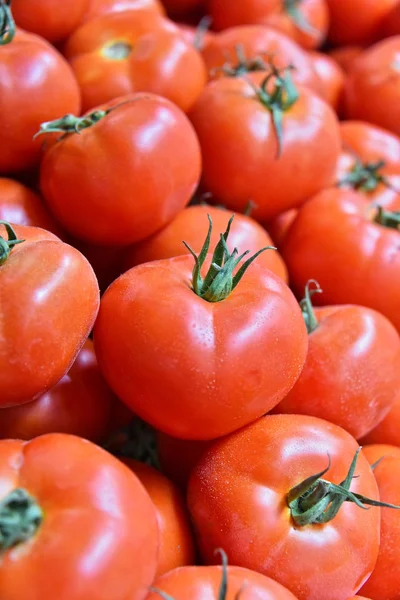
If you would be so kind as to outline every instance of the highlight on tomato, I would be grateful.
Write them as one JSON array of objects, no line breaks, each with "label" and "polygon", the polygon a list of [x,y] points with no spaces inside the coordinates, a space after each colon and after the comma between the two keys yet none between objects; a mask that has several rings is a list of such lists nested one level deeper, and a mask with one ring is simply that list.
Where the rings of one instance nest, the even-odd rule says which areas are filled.
[{"label": "highlight on tomato", "polygon": [[314,69],[318,75],[321,82],[321,94],[323,99],[337,112],[341,112],[345,79],[345,73],[336,61],[328,55],[320,52],[310,52],[309,55],[313,62]]},{"label": "highlight on tomato", "polygon": [[163,15],[166,13],[161,0],[89,0],[88,8],[84,15],[82,22],[84,23],[106,14],[113,12],[120,12],[136,10],[146,10]]}]

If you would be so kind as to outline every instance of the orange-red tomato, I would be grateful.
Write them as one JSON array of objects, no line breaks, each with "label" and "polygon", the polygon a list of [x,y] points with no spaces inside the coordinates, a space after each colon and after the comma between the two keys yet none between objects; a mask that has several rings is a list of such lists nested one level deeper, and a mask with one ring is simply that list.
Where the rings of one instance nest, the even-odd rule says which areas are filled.
[{"label": "orange-red tomato", "polygon": [[97,442],[102,441],[107,431],[114,397],[104,380],[98,367],[92,341],[88,339],[85,343],[68,373],[53,387],[39,398],[24,405],[1,409],[0,416],[0,437],[4,439],[8,438],[29,440],[47,433],[70,433]]},{"label": "orange-red tomato", "polygon": [[313,62],[314,68],[320,79],[322,86],[322,97],[338,112],[340,108],[341,104],[345,80],[345,75],[342,69],[336,61],[326,54],[318,52],[313,52],[309,54]]},{"label": "orange-red tomato", "polygon": [[89,0],[76,0],[64,2],[60,2],[60,0],[12,0],[12,11],[17,25],[25,30],[39,35],[53,43],[61,41],[68,37],[77,28],[89,6]]},{"label": "orange-red tomato", "polygon": [[360,443],[365,444],[386,444],[400,446],[400,398],[397,394],[396,397],[395,402],[390,410],[383,420],[362,439]]},{"label": "orange-red tomato", "polygon": [[[67,372],[91,330],[99,308],[99,288],[93,271],[86,259],[74,248],[64,243],[47,231],[34,227],[14,226],[17,238],[25,241],[14,246],[8,257],[4,253],[4,247],[0,247],[0,321],[2,325],[2,334],[0,338],[0,407],[13,406],[34,400],[57,383]],[[1,246],[9,237],[4,226],[0,225]]]},{"label": "orange-red tomato", "polygon": [[139,479],[149,495],[155,506],[160,535],[160,541],[158,563],[156,578],[176,568],[194,564],[195,554],[193,538],[189,523],[189,519],[183,497],[174,484],[158,471],[152,467],[139,461],[127,458],[121,461],[132,470]]},{"label": "orange-red tomato", "polygon": [[[168,100],[151,94],[137,94],[116,100],[83,122],[91,121],[79,133],[71,132],[49,148],[44,156],[41,166],[41,189],[47,203],[65,229],[79,239],[97,245],[124,246],[144,239],[168,223],[189,201],[198,184],[201,167],[200,149],[194,130],[184,114]],[[100,121],[95,117],[100,114]]]},{"label": "orange-red tomato", "polygon": [[389,37],[397,35],[400,35],[400,3],[397,3],[394,7],[388,14],[384,22],[382,30],[383,34],[382,37]]},{"label": "orange-red tomato", "polygon": [[289,230],[291,225],[296,217],[297,213],[297,209],[291,209],[282,213],[277,217],[271,221],[269,221],[267,225],[267,229],[277,247],[280,248],[286,235]]},{"label": "orange-red tomato", "polygon": [[160,0],[89,0],[88,10],[84,13],[83,23],[94,19],[102,15],[112,12],[120,12],[130,10],[148,10],[163,15],[165,14],[165,10]]},{"label": "orange-red tomato", "polygon": [[[226,226],[230,213],[222,208],[203,205],[195,205],[186,208],[178,214],[170,224],[149,238],[127,250],[123,264],[125,270],[142,263],[160,259],[170,258],[189,253],[182,242],[183,238],[195,252],[199,254],[207,233],[207,213],[213,220],[213,230],[211,240],[211,247],[215,247],[220,238],[218,232],[223,231]],[[250,217],[236,213],[231,229],[229,240],[231,245],[238,248],[239,254],[248,249],[252,255],[261,248],[274,245],[272,240],[264,229]],[[270,270],[287,282],[288,278],[285,264],[277,251],[262,253],[258,259],[258,264]]]},{"label": "orange-red tomato", "polygon": [[185,111],[189,110],[201,92],[207,80],[206,69],[201,55],[181,34],[179,28],[155,12],[135,10],[105,14],[81,26],[71,37],[66,46],[66,54],[70,61],[81,90],[83,110],[86,111],[98,105],[109,101],[116,97],[133,92],[151,92],[167,98]]},{"label": "orange-red tomato", "polygon": [[2,529],[1,547],[2,553],[0,597],[9,600],[35,600],[49,596],[62,600],[143,600],[156,572],[158,545],[158,529],[154,506],[139,480],[128,468],[111,455],[89,441],[67,434],[48,434],[27,442],[12,440],[0,441],[1,468],[1,499],[0,522],[7,522],[7,527]]},{"label": "orange-red tomato", "polygon": [[188,440],[183,440],[175,438],[161,432],[157,432],[156,436],[157,442],[157,453],[161,467],[163,473],[185,493],[190,474],[193,468],[204,452],[214,441]]},{"label": "orange-red tomato", "polygon": [[352,46],[344,46],[330,50],[327,55],[331,57],[336,61],[346,74],[347,74],[351,67],[355,58],[359,56],[363,52],[364,48],[361,46],[354,45]]}]

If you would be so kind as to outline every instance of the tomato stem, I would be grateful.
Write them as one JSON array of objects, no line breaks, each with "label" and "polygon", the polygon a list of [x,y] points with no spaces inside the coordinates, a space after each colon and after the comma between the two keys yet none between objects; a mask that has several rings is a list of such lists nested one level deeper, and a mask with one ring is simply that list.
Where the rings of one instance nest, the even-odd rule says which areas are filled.
[{"label": "tomato stem", "polygon": [[203,50],[204,45],[204,41],[205,35],[209,29],[212,23],[212,18],[207,15],[200,20],[196,29],[194,38],[193,42],[193,46],[199,51]]},{"label": "tomato stem", "polygon": [[0,0],[0,45],[5,45],[11,42],[14,38],[16,33],[16,29],[15,22],[13,18],[10,6],[11,4],[11,0]]},{"label": "tomato stem", "polygon": [[30,539],[35,535],[43,519],[43,514],[41,509],[34,498],[23,488],[16,488],[0,501],[0,551],[4,551]]},{"label": "tomato stem", "polygon": [[138,417],[135,416],[128,425],[122,428],[110,437],[103,446],[104,449],[118,457],[123,457],[132,458],[160,470],[159,458],[158,458],[156,437],[154,429]]},{"label": "tomato stem", "polygon": [[383,184],[390,188],[390,185],[385,176],[380,173],[381,169],[386,165],[384,161],[369,162],[363,163],[357,158],[353,167],[346,176],[337,183],[338,187],[350,187],[356,190],[367,192],[374,192],[380,184]]},{"label": "tomato stem", "polygon": [[249,252],[248,250],[239,256],[236,247],[231,254],[227,246],[227,241],[234,215],[229,220],[225,233],[220,235],[220,240],[216,246],[214,251],[209,269],[204,279],[201,274],[201,270],[207,256],[209,249],[212,231],[212,219],[208,214],[209,227],[205,242],[198,256],[187,243],[183,242],[185,246],[192,255],[195,261],[195,263],[192,274],[192,284],[194,292],[200,297],[209,302],[218,302],[227,298],[236,287],[251,264],[265,250],[272,249],[277,250],[273,246],[268,246],[260,250],[242,264],[234,276],[233,272],[240,262]]},{"label": "tomato stem", "polygon": [[26,240],[18,239],[16,233],[11,224],[5,221],[0,220],[0,225],[4,225],[7,232],[8,238],[7,240],[0,236],[0,266],[5,263],[15,245],[23,242]]},{"label": "tomato stem", "polygon": [[[313,307],[311,297],[316,293],[322,293],[322,289],[320,288],[319,284],[316,280],[310,279],[307,283],[305,287],[305,297],[301,300],[300,305],[302,312],[307,328],[309,334],[313,332],[318,326],[318,322]],[[315,289],[311,289],[311,285],[315,285]]]},{"label": "tomato stem", "polygon": [[400,230],[400,211],[388,211],[384,210],[382,206],[378,206],[378,210],[375,219],[376,223],[391,229]]},{"label": "tomato stem", "polygon": [[301,4],[302,0],[284,0],[284,9],[290,18],[300,30],[311,35],[315,35],[319,32],[311,25],[299,8],[299,4]]},{"label": "tomato stem", "polygon": [[[270,64],[264,61],[261,55],[250,58],[247,58],[242,44],[237,44],[235,47],[235,58],[236,62],[230,60],[229,56],[227,56],[227,62],[222,67],[214,69],[211,73],[215,73],[220,71],[225,75],[229,77],[241,77],[251,72],[266,71]],[[266,53],[265,56],[269,56]]]}]

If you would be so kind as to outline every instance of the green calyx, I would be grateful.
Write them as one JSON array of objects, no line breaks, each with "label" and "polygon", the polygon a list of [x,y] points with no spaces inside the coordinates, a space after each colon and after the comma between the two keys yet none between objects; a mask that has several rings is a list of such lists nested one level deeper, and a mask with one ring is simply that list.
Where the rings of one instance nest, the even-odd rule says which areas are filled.
[{"label": "green calyx", "polygon": [[235,47],[236,60],[232,62],[228,60],[221,68],[214,70],[216,71],[220,71],[229,77],[242,77],[252,72],[265,71],[269,68],[269,64],[265,62],[261,56],[251,57],[253,58],[247,58],[242,44],[237,44]]},{"label": "green calyx", "polygon": [[12,15],[10,6],[11,4],[11,0],[0,0],[0,45],[5,45],[9,43],[14,39],[16,32],[16,28],[14,20]]},{"label": "green calyx", "polygon": [[344,502],[352,502],[362,509],[366,510],[368,506],[373,506],[400,509],[398,506],[374,500],[350,491],[350,487],[353,479],[358,458],[361,448],[358,448],[351,464],[346,478],[338,485],[323,479],[323,475],[328,471],[331,465],[329,456],[329,462],[327,468],[320,472],[307,478],[290,490],[287,496],[287,503],[290,509],[292,518],[296,526],[302,527],[307,525],[327,523],[335,518]]},{"label": "green calyx", "polygon": [[34,139],[40,135],[57,132],[63,133],[60,139],[71,133],[75,133],[79,134],[82,130],[92,126],[103,118],[109,113],[111,109],[106,110],[96,110],[83,117],[77,117],[71,114],[66,115],[59,119],[42,123],[38,132],[33,137]]},{"label": "green calyx", "polygon": [[18,544],[30,540],[36,533],[43,520],[43,514],[41,509],[34,498],[23,488],[17,488],[8,494],[0,503],[0,551],[2,552],[17,545]]},{"label": "green calyx", "polygon": [[378,210],[374,222],[387,228],[398,230],[400,229],[400,211],[390,211],[384,210],[382,206],[378,206]]},{"label": "green calyx", "polygon": [[16,245],[25,241],[21,239],[18,239],[16,233],[11,224],[5,221],[0,220],[0,225],[3,225],[7,231],[8,239],[4,239],[1,235],[0,238],[0,266],[5,263],[15,245]]},{"label": "green calyx", "polygon": [[194,258],[195,262],[194,268],[192,274],[192,281],[193,291],[200,297],[209,302],[219,302],[227,298],[236,287],[242,278],[248,268],[259,255],[266,250],[276,248],[269,246],[261,249],[241,265],[235,275],[232,273],[249,251],[245,252],[239,256],[236,247],[231,254],[227,246],[227,241],[234,215],[229,220],[225,233],[220,235],[220,240],[216,246],[214,251],[209,269],[205,277],[201,277],[201,271],[209,250],[212,231],[212,219],[208,214],[209,227],[206,239],[199,255],[197,255],[187,243],[183,242],[186,247]]},{"label": "green calyx", "polygon": [[318,33],[316,29],[310,24],[304,15],[299,6],[303,0],[284,0],[284,9],[287,14],[297,27],[299,29],[305,33],[312,35],[314,35]]},{"label": "green calyx", "polygon": [[[300,305],[305,323],[306,323],[307,331],[310,335],[318,326],[318,322],[313,307],[311,297],[316,293],[322,293],[322,290],[316,280],[309,280],[305,287],[305,297],[301,300]],[[311,285],[315,285],[315,289],[311,289]]]},{"label": "green calyx", "polygon": [[384,161],[369,162],[363,163],[357,158],[353,167],[345,177],[339,181],[337,185],[340,187],[350,187],[356,190],[365,192],[367,193],[374,192],[380,184],[390,187],[390,184],[385,177],[380,171],[385,165]]},{"label": "green calyx", "polygon": [[155,430],[149,425],[136,416],[134,416],[128,425],[113,433],[103,445],[102,447],[112,454],[119,457],[131,458],[160,470],[159,460],[157,450],[157,444]]}]

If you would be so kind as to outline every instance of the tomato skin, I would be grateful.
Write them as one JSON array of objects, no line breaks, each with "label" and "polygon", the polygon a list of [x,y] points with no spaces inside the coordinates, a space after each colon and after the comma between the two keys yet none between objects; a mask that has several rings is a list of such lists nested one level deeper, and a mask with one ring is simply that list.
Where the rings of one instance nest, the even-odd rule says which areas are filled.
[{"label": "tomato skin", "polygon": [[131,469],[139,479],[155,505],[160,534],[160,541],[158,565],[156,574],[157,578],[175,568],[193,564],[195,560],[195,554],[193,538],[189,523],[189,518],[183,497],[173,483],[153,467],[133,459],[122,459],[123,463]]},{"label": "tomato skin", "polygon": [[[80,93],[78,85],[71,68],[62,56],[53,47],[40,37],[20,31],[18,31],[13,41],[1,47],[0,64],[0,112],[7,116],[2,125],[2,142],[0,150],[0,174],[9,174],[36,166],[40,159],[43,140],[32,141],[32,137],[38,130],[41,123],[68,113],[80,113]],[[39,71],[41,76],[37,76]]]},{"label": "tomato skin", "polygon": [[[399,511],[387,508],[381,508],[381,537],[379,553],[376,565],[372,574],[360,591],[372,599],[391,600],[400,596],[400,520]],[[400,505],[400,448],[383,445],[372,445],[363,447],[363,453],[371,465],[380,459],[384,457],[374,470],[374,474],[377,482],[381,501],[397,505]]]},{"label": "tomato skin", "polygon": [[[396,230],[387,228],[369,221],[366,216],[370,207],[368,200],[364,195],[351,190],[332,188],[322,192],[311,199],[300,209],[296,218],[285,238],[281,251],[289,270],[291,284],[300,297],[303,293],[305,285],[310,278],[316,279],[323,290],[323,300],[324,304],[342,304],[351,303],[373,308],[390,319],[400,332],[400,318],[398,309],[400,297],[396,274],[400,271],[400,256],[397,251],[400,237]],[[319,305],[322,299],[314,296],[315,303]]]},{"label": "tomato skin", "polygon": [[[15,226],[16,235],[25,242],[15,246],[4,264],[0,266],[0,321],[2,325],[2,335],[0,339],[0,407],[13,406],[34,400],[57,383],[69,369],[93,326],[99,306],[99,289],[94,273],[86,259],[74,248],[62,242],[52,234],[39,228]],[[7,239],[4,226],[0,226],[0,235]]]},{"label": "tomato skin", "polygon": [[[215,600],[218,596],[222,578],[222,567],[216,566],[204,566],[198,567],[190,566],[173,570],[156,580],[153,587],[168,593],[176,600]],[[240,600],[296,600],[295,596],[288,590],[272,579],[250,570],[237,567],[227,566],[228,588],[225,600],[235,600],[240,596]],[[145,600],[159,600],[160,595],[151,591]]]},{"label": "tomato skin", "polygon": [[112,12],[121,12],[129,10],[147,10],[162,15],[166,14],[163,6],[159,0],[89,0],[89,5],[82,22],[87,22],[105,14]]},{"label": "tomato skin", "polygon": [[319,325],[309,336],[308,354],[305,366],[299,378],[290,392],[274,410],[275,413],[304,414],[325,419],[343,428],[357,439],[369,432],[388,413],[396,398],[400,396],[400,337],[391,323],[378,312],[360,306],[328,306],[314,310]]},{"label": "tomato skin", "polygon": [[[328,105],[305,88],[301,88],[300,99],[283,115],[282,154],[277,158],[278,145],[270,110],[257,97],[255,91],[249,83],[242,79],[224,78],[210,83],[205,89],[189,115],[199,138],[203,159],[203,182],[205,189],[232,211],[242,212],[250,199],[256,204],[253,214],[255,219],[265,221],[272,219],[288,209],[296,207],[323,188],[333,183],[335,167],[340,151],[339,127],[336,116]],[[289,175],[296,172],[296,186]]]},{"label": "tomato skin", "polygon": [[345,80],[345,75],[342,69],[334,59],[325,54],[318,52],[313,52],[308,55],[312,58],[314,67],[322,83],[322,96],[332,107],[337,112],[340,110]]},{"label": "tomato skin", "polygon": [[162,0],[163,4],[167,11],[173,15],[186,15],[195,11],[202,8],[204,4],[204,0]]},{"label": "tomato skin", "polygon": [[[66,54],[69,59],[81,89],[83,111],[87,111],[98,105],[109,101],[116,97],[133,92],[150,92],[168,98],[184,111],[189,110],[206,84],[207,74],[203,59],[199,52],[183,38],[178,27],[155,12],[156,11],[131,11],[107,13],[83,25],[71,37],[66,46]],[[113,46],[118,48],[125,47],[126,55],[112,55]]]},{"label": "tomato skin", "polygon": [[138,265],[116,280],[103,296],[94,334],[95,349],[102,371],[111,387],[133,412],[156,428],[172,436],[184,439],[213,439],[239,428],[271,409],[292,387],[304,364],[307,347],[307,336],[300,310],[290,290],[280,278],[256,263],[251,266],[238,286],[227,299],[213,303],[197,296],[191,288],[193,258],[189,255]]},{"label": "tomato skin", "polygon": [[[224,209],[216,207],[201,205],[197,205],[188,207],[181,211],[169,225],[146,240],[128,249],[124,259],[124,271],[136,265],[155,260],[170,258],[189,253],[182,242],[183,238],[195,252],[199,253],[203,245],[208,230],[207,214],[212,218],[213,228],[211,239],[211,248],[215,247],[219,240],[219,233],[225,229],[230,213]],[[248,249],[252,255],[261,248],[268,246],[273,246],[273,242],[265,230],[253,219],[236,212],[230,233],[229,240],[232,247],[237,247],[240,254]],[[270,270],[280,277],[287,283],[288,277],[285,265],[278,252],[274,251],[266,251],[257,260],[259,264]]]},{"label": "tomato skin", "polygon": [[[61,224],[74,236],[84,241],[100,245],[127,245],[144,239],[169,222],[188,202],[196,187],[200,176],[201,162],[199,144],[192,126],[182,112],[168,100],[149,94],[137,94],[116,100],[107,106],[120,105],[94,125],[81,131],[79,135],[72,134],[59,141],[46,152],[41,165],[41,189],[46,202]],[[158,135],[148,135],[156,130]]]},{"label": "tomato skin", "polygon": [[[303,480],[327,467],[327,453],[331,460],[331,466],[324,478],[337,483],[344,480],[358,446],[354,438],[337,426],[316,418],[297,415],[267,415],[213,445],[202,457],[192,473],[188,491],[188,505],[194,521],[198,542],[203,559],[209,564],[215,564],[214,548],[223,547],[232,562],[236,565],[252,569],[274,578],[302,600],[347,600],[351,594],[355,594],[373,570],[379,547],[379,508],[364,511],[352,503],[345,502],[334,519],[325,525],[309,525],[303,528],[294,526],[286,500],[288,491]],[[374,476],[365,458],[360,455],[351,489],[356,492],[377,499],[378,491]]]},{"label": "tomato skin", "polygon": [[143,600],[155,574],[158,546],[158,531],[154,506],[138,479],[119,461],[97,446],[80,438],[64,434],[49,434],[27,442],[5,440],[0,442],[2,490],[1,498],[17,487],[24,487],[37,501],[44,511],[44,518],[34,538],[30,542],[3,552],[0,585],[0,596],[9,600],[38,600],[50,592],[58,600],[127,600]]},{"label": "tomato skin", "polygon": [[66,38],[77,28],[89,6],[89,0],[73,0],[73,2],[59,2],[59,0],[12,0],[12,11],[16,24],[20,27],[25,30],[41,36],[49,41],[53,43],[62,41]]},{"label": "tomato skin", "polygon": [[381,422],[361,440],[362,444],[385,444],[397,446],[400,446],[400,397],[397,395],[393,405],[389,412]]},{"label": "tomato skin", "polygon": [[328,55],[335,60],[346,74],[348,73],[354,61],[364,50],[363,46],[351,45],[331,49],[328,53]]},{"label": "tomato skin", "polygon": [[398,57],[400,50],[400,35],[382,41],[367,49],[355,59],[349,72],[345,87],[344,100],[346,118],[364,120],[400,135],[400,118],[398,118],[397,109],[400,98],[400,77],[398,67]]},{"label": "tomato skin", "polygon": [[182,440],[170,436],[161,432],[157,432],[157,451],[162,471],[180,490],[186,494],[186,490],[191,471],[204,452],[214,441]]},{"label": "tomato skin", "polygon": [[97,364],[92,341],[87,339],[70,370],[57,384],[35,401],[23,405],[2,409],[0,423],[0,439],[18,439],[29,440],[47,433],[69,433],[96,442],[102,441],[108,429],[108,424],[114,397],[105,382]]},{"label": "tomato skin", "polygon": [[297,209],[291,209],[284,212],[279,215],[274,219],[267,224],[267,229],[271,236],[274,241],[275,245],[280,248],[286,235],[289,230],[291,225],[295,219],[297,214]]}]

